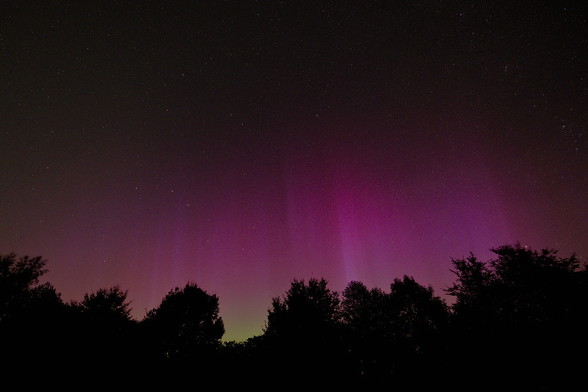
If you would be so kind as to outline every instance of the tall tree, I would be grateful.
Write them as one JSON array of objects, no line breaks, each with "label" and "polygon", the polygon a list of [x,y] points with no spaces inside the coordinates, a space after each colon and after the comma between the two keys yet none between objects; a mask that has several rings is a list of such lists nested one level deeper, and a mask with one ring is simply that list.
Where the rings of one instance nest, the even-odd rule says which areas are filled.
[{"label": "tall tree", "polygon": [[[447,331],[448,313],[445,303],[441,298],[435,295],[432,287],[419,284],[411,277],[405,276],[401,279],[395,279],[391,285],[387,312],[390,328],[386,338],[391,344],[392,349],[390,354],[393,365],[393,372],[398,381],[419,388],[434,385],[440,381],[438,377],[444,377],[443,367],[444,343],[445,335]],[[428,378],[419,378],[418,374],[428,374]]]},{"label": "tall tree", "polygon": [[29,302],[33,296],[34,288],[38,283],[41,276],[47,272],[46,266],[46,261],[41,257],[35,257],[23,256],[19,258],[13,253],[6,255],[0,255],[0,322],[7,320],[23,310],[23,305]]},{"label": "tall tree", "polygon": [[351,352],[354,356],[361,378],[374,381],[394,377],[398,383],[398,378],[415,369],[424,370],[425,365],[431,368],[431,362],[439,359],[441,344],[447,321],[447,310],[443,301],[435,295],[432,288],[420,285],[411,277],[405,276],[401,279],[395,279],[391,285],[391,293],[386,293],[379,289],[368,290],[364,284],[359,282],[351,282],[343,293],[343,320],[349,332],[348,337]]},{"label": "tall tree", "polygon": [[217,296],[209,294],[193,283],[189,283],[183,288],[176,287],[167,294],[158,307],[149,311],[142,323],[154,344],[157,352],[162,356],[169,359],[193,359],[210,352],[210,348],[217,348],[224,333],[223,319],[219,316],[219,301]]},{"label": "tall tree", "polygon": [[352,281],[345,288],[342,295],[342,320],[346,330],[345,341],[349,348],[350,359],[352,363],[352,369],[354,376],[362,380],[381,378],[386,372],[384,363],[389,353],[389,348],[384,338],[388,334],[389,326],[389,321],[385,314],[389,298],[388,294],[378,288],[368,289],[362,282]]},{"label": "tall tree", "polygon": [[516,244],[502,246],[491,250],[497,257],[487,262],[478,261],[472,254],[466,259],[453,260],[454,272],[458,280],[447,290],[456,300],[453,306],[453,321],[455,362],[473,378],[482,377],[484,367],[501,363],[502,371],[495,374],[494,381],[501,382],[506,379],[539,389],[556,387],[556,378],[549,379],[549,375],[569,373],[574,367],[572,363],[564,360],[553,362],[553,358],[571,359],[587,347],[584,340],[574,332],[586,327],[588,304],[586,270],[581,270],[579,262],[575,255],[564,258],[557,256],[557,251],[546,249],[538,251]]},{"label": "tall tree", "polygon": [[13,253],[0,256],[0,344],[2,354],[5,359],[3,369],[6,376],[13,376],[21,370],[18,365],[32,358],[46,364],[54,363],[61,347],[60,343],[66,338],[63,333],[63,326],[65,307],[60,295],[50,283],[39,283],[40,277],[46,273],[46,260],[40,257],[17,256]]},{"label": "tall tree", "polygon": [[555,321],[559,323],[577,311],[569,306],[580,293],[582,272],[577,257],[573,255],[567,258],[557,257],[557,251],[546,249],[538,251],[517,244],[503,246],[491,250],[498,256],[494,259],[484,263],[472,255],[465,259],[452,260],[457,281],[446,291],[456,299],[453,308],[457,317],[463,325],[475,326],[509,327],[523,328],[536,327]]},{"label": "tall tree", "polygon": [[130,304],[127,300],[128,292],[123,290],[117,285],[107,289],[100,289],[93,293],[85,294],[83,300],[77,305],[89,321],[100,326],[109,324],[113,326],[117,324],[122,325],[132,320],[130,314],[131,311]]},{"label": "tall tree", "polygon": [[307,283],[303,280],[293,280],[290,288],[283,297],[273,298],[271,307],[268,312],[267,324],[264,333],[264,340],[269,350],[269,366],[278,377],[303,377],[317,381],[333,380],[341,376],[340,367],[344,351],[341,338],[340,309],[340,301],[337,292],[331,291],[326,280],[322,279],[311,278]]},{"label": "tall tree", "polygon": [[306,285],[305,280],[294,280],[284,297],[275,297],[272,301],[272,307],[268,313],[267,326],[264,333],[268,336],[282,336],[294,339],[298,337],[311,338],[315,336],[320,336],[335,326],[339,322],[340,301],[337,293],[330,290],[326,280],[311,278]]},{"label": "tall tree", "polygon": [[68,325],[69,345],[65,345],[60,351],[70,358],[69,366],[75,368],[79,372],[98,372],[119,367],[135,359],[135,353],[138,343],[136,338],[137,328],[137,322],[130,317],[130,304],[127,300],[127,291],[123,291],[118,285],[107,289],[103,288],[91,293],[85,294],[81,302],[73,301],[68,304]]}]

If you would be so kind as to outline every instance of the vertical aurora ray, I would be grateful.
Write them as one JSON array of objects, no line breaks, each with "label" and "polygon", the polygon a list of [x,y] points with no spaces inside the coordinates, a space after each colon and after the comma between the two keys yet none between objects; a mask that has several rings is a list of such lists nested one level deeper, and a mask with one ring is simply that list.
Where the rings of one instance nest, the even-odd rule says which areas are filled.
[{"label": "vertical aurora ray", "polygon": [[345,279],[348,281],[360,280],[358,269],[359,265],[367,262],[363,250],[363,246],[358,219],[357,213],[352,195],[352,191],[338,190],[335,201],[338,219],[338,230],[340,242],[341,261],[345,272]]}]

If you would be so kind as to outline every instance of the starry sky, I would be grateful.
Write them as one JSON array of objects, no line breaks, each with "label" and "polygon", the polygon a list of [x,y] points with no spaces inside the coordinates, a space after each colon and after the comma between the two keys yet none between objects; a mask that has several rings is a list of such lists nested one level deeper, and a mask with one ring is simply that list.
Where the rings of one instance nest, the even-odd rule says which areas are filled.
[{"label": "starry sky", "polygon": [[48,260],[46,280],[52,282],[64,300],[81,299],[83,294],[116,285],[128,291],[134,318],[141,319],[171,288],[193,282],[219,297],[228,340],[241,340],[261,333],[272,298],[284,294],[293,278],[325,277],[333,290],[341,291],[352,279],[387,290],[394,278],[407,274],[441,294],[452,281],[451,260],[473,253],[488,260],[490,248],[517,242],[535,248],[556,248],[564,255],[588,256],[588,103],[587,18],[578,1],[133,1],[45,1],[3,1],[0,7],[0,254],[40,255]]}]

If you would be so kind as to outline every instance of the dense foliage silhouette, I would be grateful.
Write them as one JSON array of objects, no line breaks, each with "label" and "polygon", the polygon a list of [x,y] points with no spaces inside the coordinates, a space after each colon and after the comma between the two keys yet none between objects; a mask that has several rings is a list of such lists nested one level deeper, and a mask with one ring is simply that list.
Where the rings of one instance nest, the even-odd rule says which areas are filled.
[{"label": "dense foliage silhouette", "polygon": [[[130,316],[130,305],[127,301],[127,292],[122,290],[117,286],[107,289],[100,289],[94,293],[86,294],[81,302],[72,301],[68,305],[68,325],[72,329],[69,333],[71,337],[75,337],[77,344],[72,344],[68,356],[84,362],[85,366],[81,370],[85,372],[90,371],[87,367],[90,363],[92,369],[110,369],[123,366],[135,359],[134,354],[137,343],[136,338],[137,324]],[[75,363],[69,366],[80,367]]]},{"label": "dense foliage silhouette", "polygon": [[479,261],[473,254],[466,258],[452,261],[457,280],[446,292],[456,298],[452,313],[452,360],[463,372],[463,376],[472,382],[487,377],[488,369],[496,369],[494,377],[488,380],[489,384],[496,386],[504,382],[535,390],[557,390],[583,372],[586,364],[586,343],[582,336],[587,325],[588,297],[588,271],[585,266],[581,270],[579,261],[574,254],[567,258],[559,258],[555,250],[534,251],[518,244],[513,246],[503,246],[492,250],[498,257],[488,262]]},{"label": "dense foliage silhouette", "polygon": [[40,257],[31,258],[27,256],[18,257],[13,253],[0,257],[0,331],[2,354],[9,364],[30,360],[33,355],[40,361],[48,361],[52,359],[53,353],[59,349],[59,335],[62,329],[61,321],[65,314],[66,308],[54,287],[49,283],[39,284],[39,278],[47,272],[46,261]]},{"label": "dense foliage silhouette", "polygon": [[155,346],[156,354],[164,358],[172,360],[181,360],[200,355],[202,351],[217,347],[224,333],[224,325],[222,319],[219,315],[219,303],[216,295],[210,295],[193,283],[188,283],[183,289],[177,287],[169,292],[164,298],[158,308],[153,309],[148,312],[142,324],[150,340]]},{"label": "dense foliage silhouette", "polygon": [[248,384],[276,388],[295,383],[305,388],[329,386],[407,388],[419,390],[444,387],[454,390],[488,390],[517,388],[524,390],[562,390],[580,380],[586,365],[587,344],[583,336],[588,326],[588,270],[574,255],[562,259],[555,250],[536,251],[516,244],[493,248],[495,258],[486,262],[478,260],[472,253],[467,258],[451,260],[456,279],[445,291],[454,301],[449,305],[428,286],[423,286],[409,276],[393,279],[388,292],[353,280],[341,293],[330,290],[325,279],[293,280],[286,293],[272,299],[263,333],[244,342],[221,342],[225,327],[219,313],[219,298],[192,283],[172,290],[140,322],[131,318],[127,292],[116,286],[85,295],[81,301],[64,302],[51,284],[38,282],[47,271],[45,259],[11,254],[0,256],[0,341],[3,359],[8,363],[2,367],[4,380],[33,374],[42,381],[41,372],[62,380],[63,370],[97,381],[125,379],[135,385],[160,383],[169,386],[174,382],[214,382],[217,387]]},{"label": "dense foliage silhouette", "polygon": [[342,358],[345,354],[340,321],[340,301],[338,293],[330,290],[325,279],[316,279],[312,278],[307,283],[303,280],[293,280],[290,288],[283,297],[277,297],[273,299],[271,307],[268,312],[267,325],[264,332],[263,343],[266,347],[266,355],[269,355],[267,364],[273,375],[285,377],[293,373],[299,377],[311,380],[336,379],[338,371],[344,364]]},{"label": "dense foliage silhouette", "polygon": [[388,294],[378,288],[369,290],[362,282],[350,282],[343,294],[342,322],[347,331],[347,345],[355,363],[354,369],[361,378],[381,382],[387,381],[404,382],[416,376],[414,372],[435,372],[441,360],[444,334],[448,324],[448,310],[443,300],[434,295],[432,287],[425,287],[416,282],[412,277],[405,276],[401,279],[394,279]]}]

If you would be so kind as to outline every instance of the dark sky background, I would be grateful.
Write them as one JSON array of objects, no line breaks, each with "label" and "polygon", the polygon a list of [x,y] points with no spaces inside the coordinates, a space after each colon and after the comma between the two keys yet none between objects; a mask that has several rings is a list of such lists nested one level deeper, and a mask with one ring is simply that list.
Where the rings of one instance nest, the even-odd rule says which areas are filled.
[{"label": "dark sky background", "polygon": [[423,284],[431,284],[440,296],[453,279],[450,260],[473,252],[485,261],[491,257],[490,248],[518,242],[533,248],[559,248],[561,256],[588,256],[588,140],[587,21],[578,1],[182,1],[3,1],[0,7],[0,252],[48,258],[48,279],[66,300],[81,299],[84,293],[118,284],[128,292],[136,319],[141,319],[171,288],[193,282],[219,297],[228,339],[243,339],[261,333],[272,297],[283,294],[294,278],[324,277],[339,292],[352,279],[387,290],[394,278],[407,274]]}]

